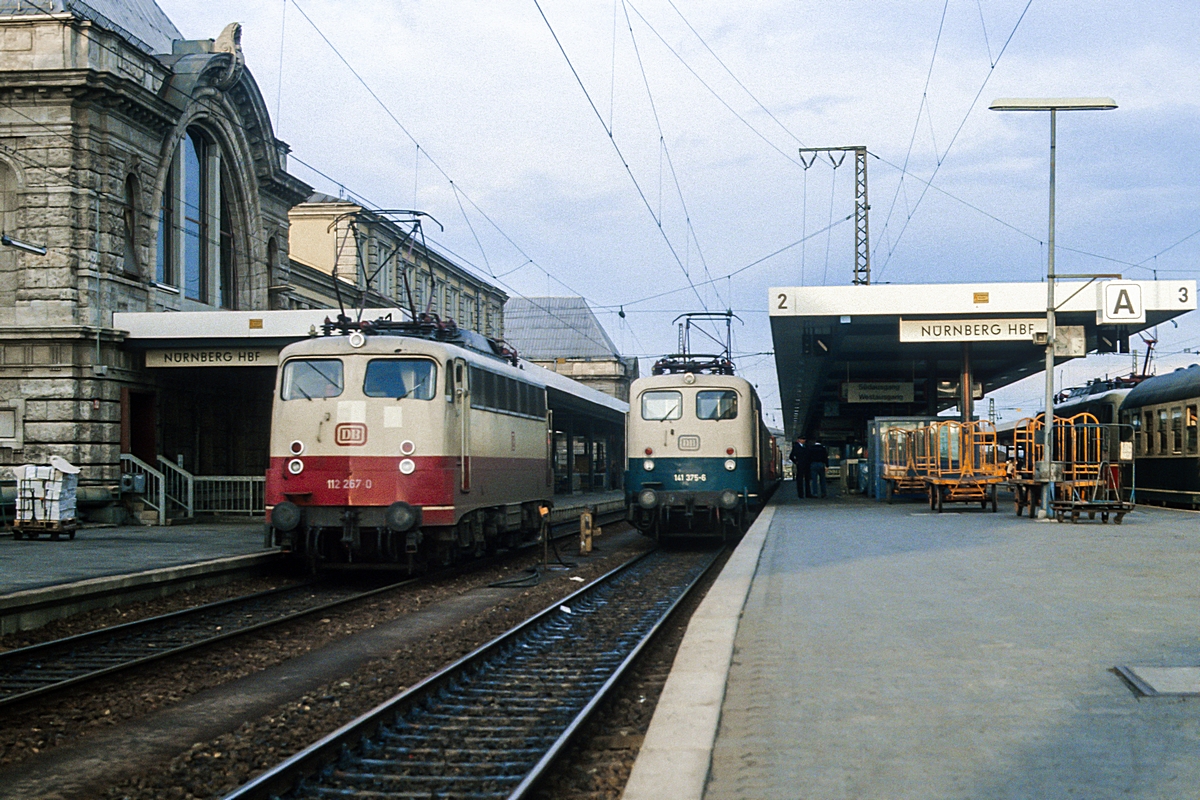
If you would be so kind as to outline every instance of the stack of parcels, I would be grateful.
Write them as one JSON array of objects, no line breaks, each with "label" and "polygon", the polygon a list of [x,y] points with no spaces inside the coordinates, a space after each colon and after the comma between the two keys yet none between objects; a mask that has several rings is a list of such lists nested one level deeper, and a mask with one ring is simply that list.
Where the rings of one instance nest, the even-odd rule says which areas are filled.
[{"label": "stack of parcels", "polygon": [[49,466],[26,465],[13,468],[18,482],[16,504],[16,523],[31,522],[54,523],[74,520],[76,515],[76,493],[79,468],[54,455]]}]

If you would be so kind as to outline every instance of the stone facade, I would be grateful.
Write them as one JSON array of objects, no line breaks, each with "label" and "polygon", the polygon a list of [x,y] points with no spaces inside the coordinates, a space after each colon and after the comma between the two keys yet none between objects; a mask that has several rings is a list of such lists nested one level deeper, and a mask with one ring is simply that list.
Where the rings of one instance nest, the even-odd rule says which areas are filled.
[{"label": "stone facade", "polygon": [[[368,302],[409,308],[408,289],[418,312],[428,311],[495,339],[504,338],[503,312],[508,295],[425,245],[419,236],[413,242],[408,230],[384,213],[374,212],[352,202],[317,193],[290,211],[290,252],[293,262],[337,279],[357,298],[357,291],[368,291]],[[331,290],[310,286],[304,281],[296,281],[290,298],[294,308],[329,307]]]},{"label": "stone facade", "polygon": [[[112,328],[112,312],[218,309],[268,309],[282,306],[288,278],[288,210],[312,191],[286,172],[286,146],[275,138],[263,99],[241,56],[239,27],[231,24],[216,40],[184,41],[150,0],[127,7],[113,0],[53,4],[54,13],[34,12],[29,3],[0,0],[0,226],[9,239],[46,247],[44,256],[15,246],[0,247],[0,423],[10,409],[13,427],[0,424],[0,465],[45,462],[53,453],[83,467],[83,482],[113,482],[120,475],[119,457],[146,406],[130,405],[129,395],[156,397],[158,421],[171,403],[171,391],[143,366],[140,353],[122,348],[122,333]],[[159,437],[156,452],[173,452]]]}]

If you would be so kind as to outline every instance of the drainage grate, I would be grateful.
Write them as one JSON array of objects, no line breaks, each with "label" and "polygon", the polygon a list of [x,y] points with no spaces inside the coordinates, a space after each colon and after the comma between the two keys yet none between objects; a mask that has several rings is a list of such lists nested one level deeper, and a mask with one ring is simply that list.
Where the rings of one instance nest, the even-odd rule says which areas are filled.
[{"label": "drainage grate", "polygon": [[1178,697],[1183,696],[1200,695],[1200,667],[1159,667],[1137,666],[1116,666],[1115,671],[1139,693],[1147,697],[1168,696]]}]

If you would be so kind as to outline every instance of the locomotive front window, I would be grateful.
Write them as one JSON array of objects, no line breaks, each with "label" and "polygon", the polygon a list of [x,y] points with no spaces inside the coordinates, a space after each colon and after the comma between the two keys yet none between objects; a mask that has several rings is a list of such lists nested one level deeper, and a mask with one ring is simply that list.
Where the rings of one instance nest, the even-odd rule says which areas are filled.
[{"label": "locomotive front window", "polygon": [[722,420],[735,419],[738,413],[737,402],[737,392],[730,390],[716,390],[712,391],[698,391],[696,398],[696,415],[699,420]]},{"label": "locomotive front window", "polygon": [[648,391],[643,394],[641,404],[643,420],[659,421],[679,419],[682,415],[682,394],[677,391]]},{"label": "locomotive front window", "polygon": [[422,400],[430,400],[434,398],[437,378],[436,367],[433,362],[421,359],[373,359],[368,362],[362,390],[366,396],[401,399],[409,397]]},{"label": "locomotive front window", "polygon": [[338,359],[294,359],[288,361],[284,366],[281,395],[283,400],[327,398],[341,396],[343,389],[343,363]]}]

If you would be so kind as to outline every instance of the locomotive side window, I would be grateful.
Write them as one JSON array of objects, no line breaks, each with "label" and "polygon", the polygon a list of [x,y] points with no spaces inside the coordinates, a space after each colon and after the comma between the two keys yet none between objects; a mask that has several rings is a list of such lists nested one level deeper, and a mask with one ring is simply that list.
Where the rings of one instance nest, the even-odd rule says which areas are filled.
[{"label": "locomotive side window", "polygon": [[326,398],[340,396],[343,391],[343,363],[336,359],[291,359],[285,365],[282,379],[281,394],[283,400]]},{"label": "locomotive side window", "polygon": [[436,378],[436,368],[433,362],[420,359],[371,359],[367,365],[363,388],[364,394],[371,397],[385,397],[399,399],[409,397],[422,400],[430,400],[435,396]]},{"label": "locomotive side window", "polygon": [[722,420],[735,419],[738,413],[737,400],[737,392],[730,390],[714,390],[710,391],[698,391],[696,397],[696,415],[699,420]]},{"label": "locomotive side window", "polygon": [[643,392],[641,403],[641,412],[643,420],[659,421],[679,419],[682,415],[682,395],[679,391],[660,390]]},{"label": "locomotive side window", "polygon": [[1186,407],[1185,417],[1186,433],[1185,440],[1186,448],[1186,452],[1190,454],[1196,454],[1198,449],[1197,430],[1198,417],[1197,416],[1197,405],[1192,404]]},{"label": "locomotive side window", "polygon": [[543,418],[545,414],[545,392],[537,386],[483,369],[472,366],[470,376],[474,388],[472,393],[471,404],[473,408],[480,408],[519,416]]}]

